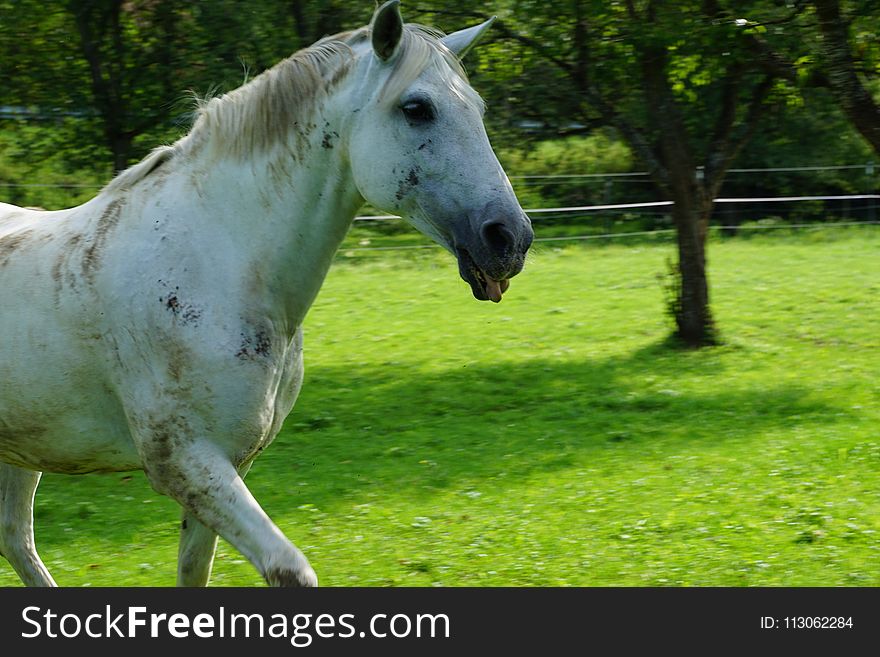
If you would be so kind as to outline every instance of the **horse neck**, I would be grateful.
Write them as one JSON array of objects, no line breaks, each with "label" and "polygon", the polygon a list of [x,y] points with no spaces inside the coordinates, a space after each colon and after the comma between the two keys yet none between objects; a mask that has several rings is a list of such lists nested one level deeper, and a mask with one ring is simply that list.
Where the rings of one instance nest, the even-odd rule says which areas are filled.
[{"label": "horse neck", "polygon": [[299,326],[322,284],[333,257],[363,201],[355,185],[340,136],[342,131],[327,117],[315,117],[309,124],[309,134],[300,133],[292,142],[245,161],[231,157],[195,158],[191,183],[197,194],[190,193],[204,229],[214,234],[220,230],[236,251],[234,258],[266,313],[281,314],[278,318],[292,331]]}]

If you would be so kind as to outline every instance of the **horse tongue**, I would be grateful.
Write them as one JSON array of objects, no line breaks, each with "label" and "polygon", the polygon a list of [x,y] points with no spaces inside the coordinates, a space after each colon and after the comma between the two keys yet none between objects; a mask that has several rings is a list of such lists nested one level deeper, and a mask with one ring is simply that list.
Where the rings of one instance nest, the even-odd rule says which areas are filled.
[{"label": "horse tongue", "polygon": [[500,283],[486,276],[486,293],[490,300],[496,303],[500,302],[502,298],[502,291]]}]

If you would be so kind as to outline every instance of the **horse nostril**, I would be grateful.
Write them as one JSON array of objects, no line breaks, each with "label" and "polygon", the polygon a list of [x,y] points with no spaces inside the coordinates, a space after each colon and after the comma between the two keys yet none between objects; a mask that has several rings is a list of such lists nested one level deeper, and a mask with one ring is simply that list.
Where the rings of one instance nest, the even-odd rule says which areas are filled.
[{"label": "horse nostril", "polygon": [[490,221],[483,224],[480,230],[481,236],[484,242],[493,253],[502,254],[506,253],[513,248],[515,240],[514,236],[510,230],[500,221]]}]

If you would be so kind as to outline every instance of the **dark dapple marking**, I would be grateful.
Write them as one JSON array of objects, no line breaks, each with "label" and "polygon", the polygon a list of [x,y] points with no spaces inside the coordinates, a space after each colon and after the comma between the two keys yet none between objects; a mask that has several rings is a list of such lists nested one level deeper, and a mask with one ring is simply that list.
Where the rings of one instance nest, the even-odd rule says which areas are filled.
[{"label": "dark dapple marking", "polygon": [[[184,325],[197,324],[202,314],[202,310],[193,304],[179,300],[179,286],[175,286],[173,291],[159,298],[160,303],[177,319]],[[160,280],[159,283],[166,287],[169,287]]]},{"label": "dark dapple marking", "polygon": [[186,302],[182,302],[176,294],[172,293],[164,297],[160,297],[160,301],[175,317],[180,319],[183,324],[197,324],[201,317],[202,311],[198,308]]},{"label": "dark dapple marking", "polygon": [[236,352],[235,356],[242,360],[253,360],[259,357],[268,358],[271,353],[271,339],[266,331],[260,329],[252,336],[245,333],[241,334],[242,340],[240,349]]},{"label": "dark dapple marking", "polygon": [[94,275],[100,264],[103,248],[109,235],[118,222],[125,203],[124,199],[114,199],[105,209],[98,221],[91,242],[84,252],[82,263],[82,271],[85,278],[90,282],[94,283]]},{"label": "dark dapple marking", "polygon": [[399,182],[398,190],[395,195],[397,200],[401,200],[415,187],[419,185],[420,181],[418,174],[421,170],[417,165],[416,167],[411,168],[406,178],[400,181]]},{"label": "dark dapple marking", "polygon": [[323,137],[322,146],[323,148],[328,150],[333,148],[333,138],[339,138],[339,134],[334,131],[329,132],[325,132]]},{"label": "dark dapple marking", "polygon": [[302,160],[307,154],[311,148],[310,138],[311,134],[317,127],[315,123],[308,123],[304,124],[299,122],[294,122],[293,126],[297,149],[297,159]]}]

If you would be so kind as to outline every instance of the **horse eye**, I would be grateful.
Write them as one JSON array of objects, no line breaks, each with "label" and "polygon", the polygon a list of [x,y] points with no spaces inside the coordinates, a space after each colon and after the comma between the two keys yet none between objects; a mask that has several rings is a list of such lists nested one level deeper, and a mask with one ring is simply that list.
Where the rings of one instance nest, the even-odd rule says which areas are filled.
[{"label": "horse eye", "polygon": [[420,99],[416,99],[405,102],[400,108],[406,118],[411,122],[416,123],[426,123],[434,120],[434,111],[430,102]]}]

